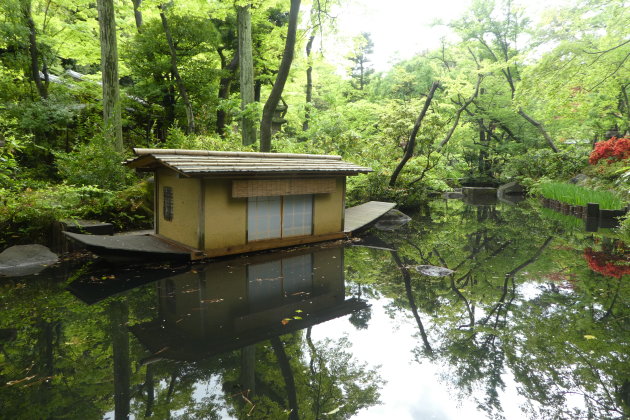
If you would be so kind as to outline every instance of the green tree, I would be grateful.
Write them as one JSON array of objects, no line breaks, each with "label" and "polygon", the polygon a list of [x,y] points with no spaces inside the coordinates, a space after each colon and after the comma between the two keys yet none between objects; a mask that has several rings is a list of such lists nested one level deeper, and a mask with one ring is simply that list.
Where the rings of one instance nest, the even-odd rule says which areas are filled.
[{"label": "green tree", "polygon": [[353,66],[350,71],[350,75],[353,81],[352,84],[355,89],[364,90],[365,86],[370,82],[370,76],[374,73],[374,69],[370,67],[370,59],[369,57],[373,52],[374,45],[369,32],[364,32],[353,39],[354,44],[353,49],[348,58],[353,64]]}]

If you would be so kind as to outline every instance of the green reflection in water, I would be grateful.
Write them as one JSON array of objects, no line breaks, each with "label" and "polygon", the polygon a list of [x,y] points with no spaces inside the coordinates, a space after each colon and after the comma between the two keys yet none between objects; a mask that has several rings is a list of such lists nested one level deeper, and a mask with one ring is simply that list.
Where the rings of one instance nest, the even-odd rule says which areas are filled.
[{"label": "green reflection in water", "polygon": [[[444,381],[452,385],[462,399],[473,399],[489,417],[501,416],[506,373],[513,377],[525,402],[525,418],[622,418],[629,414],[630,372],[629,350],[630,293],[627,246],[608,233],[585,233],[580,225],[545,217],[527,206],[474,207],[451,201],[432,203],[401,231],[377,235],[391,250],[327,248],[233,260],[173,272],[164,270],[150,274],[154,281],[103,299],[107,295],[146,282],[133,272],[116,272],[107,290],[93,283],[114,273],[59,269],[55,274],[2,280],[0,294],[0,411],[3,418],[127,418],[213,418],[344,419],[379,403],[379,391],[389,382],[404,378],[380,378],[378,367],[369,366],[352,354],[351,338],[313,340],[311,329],[325,327],[324,321],[345,316],[357,331],[370,329],[372,310],[366,302],[382,299],[393,321],[404,313],[416,330],[415,360],[444,366]],[[454,275],[440,278],[424,276],[415,270],[416,265],[444,266],[456,271]],[[72,290],[92,293],[93,306],[84,304],[65,289],[79,276],[84,284],[72,283]]]},{"label": "green reflection in water", "polygon": [[[414,351],[418,362],[444,363],[447,367],[446,380],[454,385],[464,400],[474,394],[479,408],[492,417],[503,413],[500,398],[506,371],[512,374],[521,394],[526,398],[525,418],[624,418],[629,415],[630,389],[630,276],[622,274],[615,276],[599,274],[589,259],[589,250],[593,248],[604,254],[611,253],[618,273],[628,273],[630,258],[628,247],[613,237],[584,232],[583,223],[567,224],[562,220],[545,218],[529,207],[471,207],[452,201],[435,205],[430,210],[416,216],[405,235],[395,234],[381,235],[395,250],[388,255],[380,251],[357,249],[346,253],[349,279],[373,291],[376,295],[392,299],[390,310],[392,316],[401,311],[410,311],[418,326],[418,345]],[[412,269],[418,265],[431,265],[447,267],[456,271],[454,275],[438,278],[425,276]]]}]

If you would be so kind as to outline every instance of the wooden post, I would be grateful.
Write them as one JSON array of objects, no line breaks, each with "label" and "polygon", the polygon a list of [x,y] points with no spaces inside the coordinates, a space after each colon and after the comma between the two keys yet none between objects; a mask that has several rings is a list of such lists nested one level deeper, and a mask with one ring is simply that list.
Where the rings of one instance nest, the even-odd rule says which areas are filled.
[{"label": "wooden post", "polygon": [[597,203],[588,203],[587,206],[587,218],[598,218],[599,216],[599,204]]}]

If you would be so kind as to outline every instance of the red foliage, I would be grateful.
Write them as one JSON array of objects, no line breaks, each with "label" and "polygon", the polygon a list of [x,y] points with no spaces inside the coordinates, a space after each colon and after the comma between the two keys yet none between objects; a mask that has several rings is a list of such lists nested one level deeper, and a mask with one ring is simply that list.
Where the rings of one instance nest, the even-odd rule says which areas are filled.
[{"label": "red foliage", "polygon": [[586,248],[584,252],[584,256],[588,264],[591,269],[604,275],[619,278],[626,274],[630,274],[630,261],[626,258],[620,256],[612,255],[606,252],[602,252],[594,251],[590,248]]},{"label": "red foliage", "polygon": [[591,153],[589,158],[589,162],[592,166],[596,164],[602,159],[607,159],[608,163],[610,163],[630,158],[630,139],[626,138],[619,138],[613,137],[610,139],[605,141],[597,142],[594,149]]}]

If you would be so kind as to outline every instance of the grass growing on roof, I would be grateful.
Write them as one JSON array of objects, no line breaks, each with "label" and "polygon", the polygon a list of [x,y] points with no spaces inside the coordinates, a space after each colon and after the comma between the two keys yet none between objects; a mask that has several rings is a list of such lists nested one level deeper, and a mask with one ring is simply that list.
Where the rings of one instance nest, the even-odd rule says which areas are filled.
[{"label": "grass growing on roof", "polygon": [[556,200],[573,205],[579,205],[584,206],[589,203],[598,203],[601,209],[616,210],[623,208],[624,204],[621,198],[615,194],[609,191],[593,190],[573,184],[557,182],[551,182],[540,185],[540,193],[543,197]]}]

